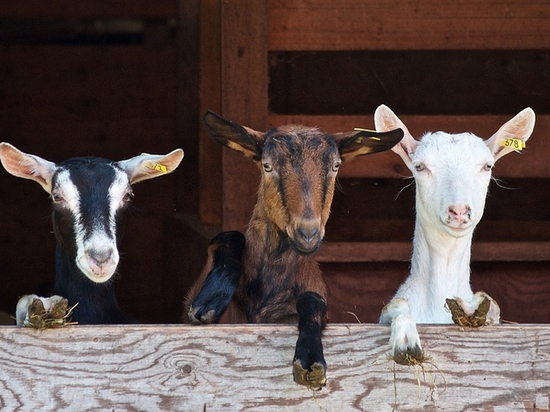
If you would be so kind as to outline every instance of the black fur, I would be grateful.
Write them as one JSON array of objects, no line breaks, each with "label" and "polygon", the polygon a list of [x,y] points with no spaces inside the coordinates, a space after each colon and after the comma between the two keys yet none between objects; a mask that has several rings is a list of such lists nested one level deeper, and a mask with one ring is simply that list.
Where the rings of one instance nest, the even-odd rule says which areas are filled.
[{"label": "black fur", "polygon": [[191,319],[193,323],[218,323],[221,317],[227,308],[239,283],[241,275],[241,258],[245,243],[245,238],[243,234],[237,231],[221,232],[211,242],[209,246],[215,248],[213,259],[213,268],[209,273],[199,293],[192,302],[191,308],[200,308],[193,315]]},{"label": "black fur", "polygon": [[311,372],[312,365],[320,363],[326,372],[326,363],[324,357],[321,337],[322,331],[325,327],[325,321],[327,309],[327,303],[320,295],[314,292],[308,291],[299,295],[296,304],[299,317],[298,329],[299,333],[294,358],[294,362],[299,362],[302,368]]},{"label": "black fur", "polygon": [[[120,324],[137,323],[136,320],[124,314],[119,308],[116,300],[113,279],[103,283],[95,283],[86,277],[76,265],[77,248],[74,235],[74,217],[70,211],[62,207],[56,207],[54,202],[52,214],[52,221],[57,242],[56,249],[56,273],[54,287],[52,293],[67,298],[70,307],[78,303],[72,313],[71,320],[80,324]],[[59,165],[63,169],[69,171],[71,180],[78,188],[80,197],[81,223],[85,230],[89,229],[93,221],[102,222],[107,233],[111,235],[108,223],[109,215],[109,205],[108,190],[115,177],[114,166],[112,162],[106,159],[91,157],[68,159]],[[116,213],[116,226],[119,230],[121,225],[121,213]],[[53,181],[54,187],[56,180],[55,175]]]}]

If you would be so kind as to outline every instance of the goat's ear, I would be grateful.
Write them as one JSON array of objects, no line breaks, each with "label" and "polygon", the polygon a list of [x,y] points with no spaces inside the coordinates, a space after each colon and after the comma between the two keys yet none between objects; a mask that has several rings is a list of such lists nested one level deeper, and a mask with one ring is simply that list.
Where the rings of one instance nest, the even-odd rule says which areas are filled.
[{"label": "goat's ear", "polygon": [[125,160],[117,162],[117,165],[125,171],[129,177],[131,184],[137,183],[141,181],[153,178],[172,172],[178,167],[184,156],[184,153],[182,149],[176,149],[165,155],[158,155],[144,154]]},{"label": "goat's ear", "polygon": [[390,149],[398,143],[403,138],[403,132],[400,128],[385,132],[377,132],[365,130],[343,133],[337,133],[333,135],[338,145],[341,157],[343,161],[353,158],[357,156],[375,153],[385,151]]},{"label": "goat's ear", "polygon": [[520,150],[531,135],[533,131],[535,123],[535,112],[530,108],[526,108],[504,124],[499,129],[491,138],[485,142],[493,154],[496,160],[511,152],[519,149]]},{"label": "goat's ear", "polygon": [[46,192],[51,193],[52,178],[57,168],[56,164],[47,160],[41,158],[35,155],[25,153],[19,150],[12,145],[4,142],[0,144],[0,160],[5,169],[12,175],[23,178],[32,180],[40,184]]},{"label": "goat's ear", "polygon": [[203,118],[204,123],[211,137],[224,146],[228,148],[239,152],[243,154],[247,157],[256,160],[260,160],[265,137],[265,133],[257,131],[227,120],[212,111],[207,111]]},{"label": "goat's ear", "polygon": [[395,114],[390,108],[384,105],[380,105],[376,110],[374,116],[375,127],[377,131],[385,131],[399,128],[403,130],[404,136],[402,140],[390,150],[396,153],[402,158],[406,165],[410,167],[411,163],[411,156],[414,152],[418,144],[418,140],[415,140],[405,125]]}]

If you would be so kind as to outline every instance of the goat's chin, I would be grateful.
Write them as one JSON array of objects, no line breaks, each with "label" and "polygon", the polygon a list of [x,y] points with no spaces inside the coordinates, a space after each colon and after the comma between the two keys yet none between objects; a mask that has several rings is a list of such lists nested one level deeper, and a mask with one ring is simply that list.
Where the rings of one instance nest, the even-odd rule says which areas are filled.
[{"label": "goat's chin", "polygon": [[293,250],[298,254],[303,256],[307,256],[312,254],[316,252],[319,249],[321,242],[319,242],[313,246],[309,245],[305,246],[299,243],[292,240],[290,242],[291,245]]},{"label": "goat's chin", "polygon": [[457,238],[461,238],[469,235],[473,232],[474,225],[460,226],[457,227],[452,225],[444,224],[445,229],[447,233],[453,237]]},{"label": "goat's chin", "polygon": [[100,267],[102,268],[95,267],[95,271],[91,266],[86,263],[82,264],[82,260],[77,260],[77,265],[81,272],[90,280],[95,283],[104,283],[110,280],[114,274],[116,270],[116,265],[110,265],[107,267]]}]

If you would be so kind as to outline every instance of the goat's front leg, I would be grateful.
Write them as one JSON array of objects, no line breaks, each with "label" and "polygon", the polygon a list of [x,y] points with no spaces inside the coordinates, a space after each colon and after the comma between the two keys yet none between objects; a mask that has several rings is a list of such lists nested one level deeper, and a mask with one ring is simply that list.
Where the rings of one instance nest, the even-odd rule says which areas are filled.
[{"label": "goat's front leg", "polygon": [[187,297],[185,306],[189,320],[194,324],[218,323],[229,304],[238,285],[241,274],[241,258],[245,243],[245,238],[243,234],[237,231],[219,233],[211,242],[208,249],[207,263],[203,272]]},{"label": "goat's front leg", "polygon": [[293,373],[295,382],[299,384],[305,385],[313,389],[319,389],[326,384],[326,363],[324,358],[322,342],[322,332],[326,324],[327,303],[323,297],[315,292],[308,291],[300,294],[296,303],[299,319],[298,327],[299,331],[299,335],[296,346],[293,364]]},{"label": "goat's front leg", "polygon": [[404,365],[410,365],[424,361],[424,356],[416,324],[410,313],[410,308],[406,299],[397,297],[393,299],[383,308],[379,323],[391,323],[390,339],[391,355],[395,362]]},{"label": "goat's front leg", "polygon": [[450,299],[446,300],[447,306],[451,312],[452,318],[454,323],[460,326],[479,327],[496,324],[500,323],[500,309],[496,301],[487,294],[483,292],[476,292],[471,300],[466,301],[460,298]]}]

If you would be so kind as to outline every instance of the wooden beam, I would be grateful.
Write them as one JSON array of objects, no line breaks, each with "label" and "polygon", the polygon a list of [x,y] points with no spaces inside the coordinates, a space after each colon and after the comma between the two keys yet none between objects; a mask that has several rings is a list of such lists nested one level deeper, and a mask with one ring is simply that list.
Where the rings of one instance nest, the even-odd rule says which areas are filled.
[{"label": "wooden beam", "polygon": [[206,111],[211,110],[221,114],[221,20],[221,8],[219,0],[200,0],[200,47],[199,62],[200,68],[199,91],[200,99],[199,120],[200,124],[199,149],[199,215],[201,222],[206,224],[221,225],[222,217],[222,149],[221,145],[210,138],[202,123],[202,117]]},{"label": "wooden beam", "polygon": [[165,18],[174,18],[177,14],[177,1],[173,0],[126,0],[104,1],[72,0],[50,0],[46,2],[39,0],[28,0],[24,2],[14,1],[6,1],[0,2],[0,17],[4,18],[33,19],[52,19],[75,18],[97,19],[106,18],[148,18],[152,19]]},{"label": "wooden beam", "polygon": [[269,50],[394,50],[463,49],[547,49],[550,33],[550,8],[546,1],[532,0],[523,1],[509,0],[492,0],[481,2],[473,0],[442,1],[432,0],[417,2],[398,2],[390,0],[377,0],[366,2],[362,0],[318,0],[314,2],[303,0],[271,0],[269,6]]},{"label": "wooden beam", "polygon": [[549,401],[550,347],[550,328],[542,325],[503,325],[474,330],[464,330],[455,326],[419,326],[419,332],[429,359],[422,368],[397,365],[389,359],[389,326],[368,324],[329,324],[324,334],[325,357],[328,364],[328,384],[322,390],[313,392],[292,382],[291,364],[297,335],[295,326],[267,325],[225,325],[202,327],[168,325],[160,326],[77,326],[51,330],[37,330],[13,327],[0,327],[0,403],[5,410],[168,410],[172,411],[281,410],[289,411],[324,410],[328,411],[461,410],[547,410]]},{"label": "wooden beam", "polygon": [[[413,242],[325,242],[315,256],[316,261],[325,263],[366,262],[410,261]],[[472,261],[550,261],[550,242],[474,242],[472,249]]]},{"label": "wooden beam", "polygon": [[174,203],[178,212],[197,213],[199,209],[199,192],[197,182],[200,176],[199,165],[199,120],[199,80],[200,76],[199,69],[199,33],[200,27],[199,18],[199,0],[178,0],[178,10],[176,48],[176,71],[175,132],[174,140],[177,147],[182,147],[185,153],[185,158],[181,165],[174,189]]},{"label": "wooden beam", "polygon": [[[501,159],[494,170],[494,175],[499,178],[512,177],[530,178],[535,177],[550,177],[550,164],[547,160],[545,154],[550,152],[550,139],[545,138],[550,134],[550,115],[538,115],[534,132],[521,154],[511,154]],[[418,138],[427,131],[433,131],[442,130],[453,133],[469,131],[483,138],[489,138],[504,123],[512,117],[515,113],[508,116],[497,115],[473,116],[430,116],[418,115],[399,116],[413,135]],[[383,177],[400,178],[411,175],[400,158],[391,152],[387,152],[369,156],[364,156],[343,165],[339,174],[340,177]],[[374,128],[373,115],[356,115],[342,116],[330,115],[324,116],[302,115],[281,115],[269,114],[269,126],[295,123],[316,126],[329,132],[350,131],[355,127]]]},{"label": "wooden beam", "polygon": [[[221,101],[222,115],[231,120],[257,130],[265,130],[267,123],[267,82],[268,78],[267,59],[267,0],[245,0],[241,1],[221,1],[221,60],[222,64],[221,79]],[[244,230],[250,219],[251,213],[256,200],[256,193],[259,182],[259,173],[256,166],[240,154],[224,148],[223,153],[223,220],[222,225],[224,230]]]}]

